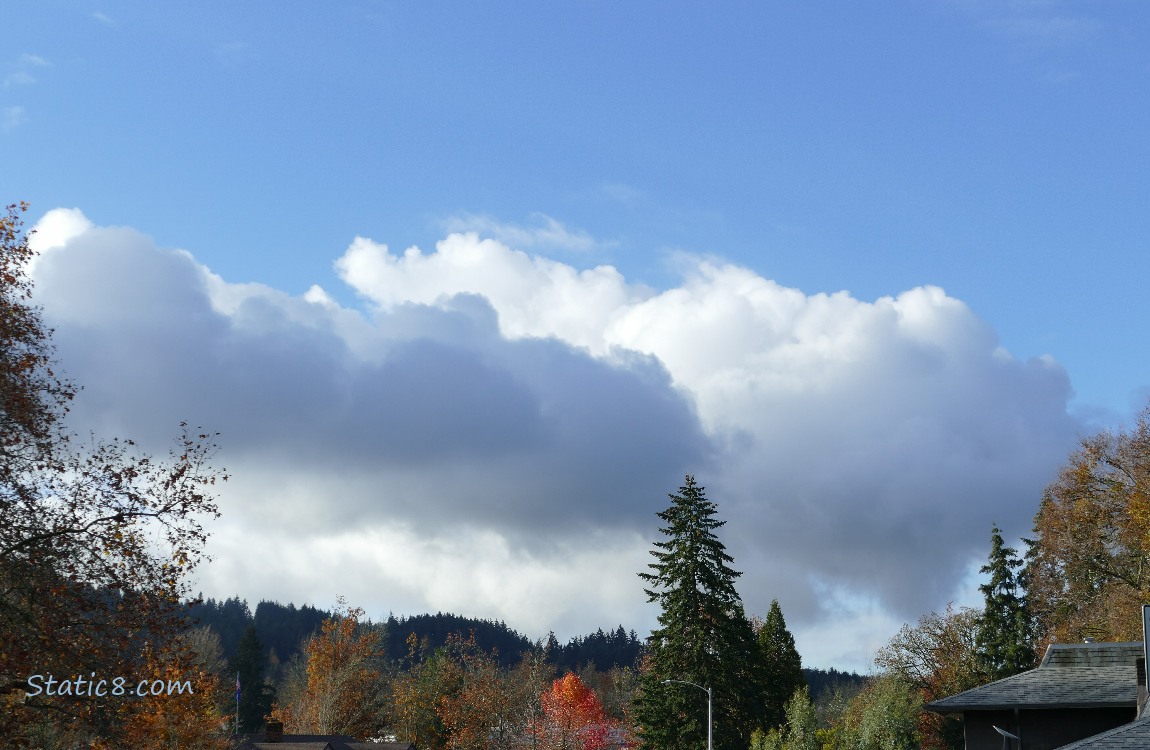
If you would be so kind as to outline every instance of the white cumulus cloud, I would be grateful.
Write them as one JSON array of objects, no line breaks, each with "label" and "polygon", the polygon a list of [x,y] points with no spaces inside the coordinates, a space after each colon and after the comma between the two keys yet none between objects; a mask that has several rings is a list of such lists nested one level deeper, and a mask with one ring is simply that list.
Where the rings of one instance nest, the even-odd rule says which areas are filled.
[{"label": "white cumulus cloud", "polygon": [[1000,347],[992,326],[938,287],[919,287],[873,301],[787,288],[742,267],[711,259],[686,259],[681,283],[661,291],[631,283],[614,266],[575,267],[472,232],[449,234],[429,253],[413,247],[400,253],[358,237],[335,263],[342,278],[368,302],[368,311],[343,307],[319,286],[298,297],[258,284],[231,284],[182,251],[163,250],[137,231],[96,227],[76,210],[56,210],[37,224],[37,297],[57,335],[61,361],[85,390],[72,412],[79,427],[140,438],[159,450],[181,418],[223,432],[222,460],[232,473],[211,547],[216,559],[200,576],[206,593],[328,602],[343,593],[376,615],[441,609],[501,619],[537,638],[553,627],[562,637],[620,624],[642,630],[655,622],[638,580],[659,525],[655,514],[690,471],[718,504],[748,610],[761,613],[778,597],[809,664],[859,667],[894,625],[945,604],[963,584],[972,560],[984,555],[992,522],[1018,534],[1027,530],[1042,488],[1073,442],[1076,426],[1066,415],[1069,379],[1053,359],[1018,361]]}]

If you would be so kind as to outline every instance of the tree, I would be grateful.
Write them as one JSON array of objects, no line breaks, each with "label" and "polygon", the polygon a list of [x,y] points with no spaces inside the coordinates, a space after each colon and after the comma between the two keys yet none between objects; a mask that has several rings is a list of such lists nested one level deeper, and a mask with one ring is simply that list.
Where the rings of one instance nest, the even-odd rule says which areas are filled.
[{"label": "tree", "polygon": [[730,567],[732,560],[715,533],[724,523],[716,518],[717,505],[706,498],[704,491],[689,474],[678,494],[670,495],[672,506],[657,515],[667,524],[659,530],[668,538],[654,543],[652,572],[639,575],[650,587],[645,590],[649,601],[660,604],[659,627],[652,632],[635,716],[642,741],[653,750],[696,750],[706,744],[707,697],[688,685],[662,683],[667,680],[681,680],[712,688],[714,711],[714,745],[725,750],[746,748],[752,730],[761,724],[764,672],[760,650],[733,581],[741,574]]},{"label": "tree", "polygon": [[447,657],[441,648],[428,654],[428,641],[426,637],[421,641],[413,631],[407,639],[409,668],[403,673],[396,676],[391,682],[392,716],[392,725],[399,741],[411,743],[424,750],[443,750],[447,745],[449,733],[442,720],[439,709],[442,698],[450,693]]},{"label": "tree", "polygon": [[991,549],[987,563],[979,572],[990,575],[990,580],[979,587],[984,596],[985,606],[977,626],[976,645],[982,672],[987,680],[998,680],[1035,667],[1035,653],[1032,640],[1032,620],[1024,593],[1019,585],[1018,575],[1014,572],[1024,564],[1014,549],[1006,546],[996,524],[992,529]]},{"label": "tree", "polygon": [[148,654],[178,647],[173,638],[186,628],[179,602],[187,593],[186,577],[201,560],[206,534],[200,522],[218,516],[214,495],[217,478],[227,479],[211,466],[215,436],[190,430],[185,424],[168,461],[141,454],[130,440],[91,440],[83,444],[65,430],[62,420],[76,388],[57,374],[50,334],[31,301],[32,285],[25,272],[32,254],[21,226],[22,206],[10,206],[0,221],[0,703],[0,745],[8,748],[42,743],[45,735],[69,738],[79,744],[122,740],[129,728],[122,708],[86,697],[31,694],[30,675],[146,675]]},{"label": "tree", "polygon": [[607,745],[612,727],[597,696],[584,685],[581,679],[573,673],[569,673],[553,681],[549,689],[542,694],[541,701],[544,719],[540,727],[540,747],[544,750],[601,750]]},{"label": "tree", "polygon": [[440,664],[439,677],[440,691],[436,711],[445,730],[447,750],[485,750],[492,747],[505,747],[516,732],[518,700],[499,664],[497,649],[486,651],[477,645],[473,630],[465,640],[460,634],[450,635],[441,651],[443,658]]},{"label": "tree", "polygon": [[[885,647],[879,649],[874,662],[882,670],[917,689],[921,702],[929,702],[981,685],[987,681],[977,645],[981,612],[972,608],[955,609],[949,605],[943,614],[933,612],[920,618],[916,626],[904,625]],[[960,719],[923,711],[918,718],[923,746],[929,748],[963,748],[964,729]]]},{"label": "tree", "polygon": [[798,688],[786,707],[786,719],[784,739],[784,750],[820,750],[821,744],[818,734],[818,722],[816,709],[810,698],[808,689],[805,685]]},{"label": "tree", "polygon": [[520,661],[507,676],[508,683],[507,691],[512,703],[511,721],[505,728],[496,733],[493,744],[498,748],[521,748],[525,750],[539,750],[546,718],[544,714],[541,696],[554,677],[555,672],[550,662],[551,655],[548,645],[539,642],[534,649],[523,654]]},{"label": "tree", "polygon": [[916,750],[920,747],[932,747],[925,743],[921,744],[918,723],[923,703],[919,689],[898,674],[886,674],[876,678],[853,699],[835,728],[834,737],[837,750]]},{"label": "tree", "polygon": [[1035,536],[1027,555],[1026,578],[1029,603],[1037,625],[1036,641],[1041,648],[1052,641],[1079,642],[1088,636],[1101,641],[1129,641],[1142,639],[1140,605],[1150,597],[1150,406],[1146,407],[1130,430],[1106,431],[1082,440],[1079,448],[1070,455],[1055,481],[1046,488],[1035,521]]},{"label": "tree", "polygon": [[377,664],[383,655],[379,649],[380,633],[374,628],[361,625],[362,609],[356,608],[347,609],[341,600],[330,618],[324,620],[320,632],[309,638],[303,648],[302,663],[306,665],[306,672],[298,673],[296,685],[285,686],[286,702],[273,708],[272,714],[283,722],[285,733],[343,734],[361,737],[373,735],[378,728],[378,682],[381,675]]},{"label": "tree", "polygon": [[267,657],[254,625],[248,625],[238,645],[237,652],[232,664],[232,670],[240,684],[239,712],[239,732],[244,733],[254,732],[262,728],[275,700],[275,691],[273,687],[265,683],[264,675],[267,664]]},{"label": "tree", "polygon": [[205,671],[199,666],[205,657],[188,648],[192,643],[179,638],[173,646],[164,647],[157,651],[145,645],[142,669],[132,679],[144,678],[148,686],[147,695],[119,702],[118,707],[124,727],[123,738],[117,743],[105,745],[109,748],[150,746],[185,750],[227,750],[231,745],[221,729],[226,723],[226,718],[219,708],[219,677],[216,673]]},{"label": "tree", "polygon": [[7,488],[25,477],[21,475],[39,458],[52,455],[61,436],[56,429],[75,393],[75,387],[58,376],[53,367],[54,351],[51,344],[51,331],[45,327],[38,308],[31,306],[32,283],[25,271],[34,254],[28,244],[21,215],[28,207],[26,203],[7,206],[4,215],[0,216],[0,482]]},{"label": "tree", "polygon": [[579,670],[578,675],[582,682],[596,694],[607,717],[620,728],[632,725],[632,705],[635,693],[638,688],[638,675],[633,668],[614,666],[606,671],[600,671],[595,664],[588,664]]},{"label": "tree", "polygon": [[808,687],[804,685],[796,689],[785,705],[783,723],[765,732],[761,729],[756,729],[752,735],[751,750],[821,750],[822,743],[819,737],[817,711],[811,700]]},{"label": "tree", "polygon": [[398,740],[433,750],[478,750],[487,748],[540,747],[545,722],[539,695],[554,674],[540,647],[528,651],[514,668],[506,670],[501,666],[498,649],[485,650],[479,647],[473,630],[466,639],[457,633],[447,635],[445,644],[431,651],[428,638],[419,639],[414,631],[409,636],[407,662],[411,667],[391,680],[391,727]]},{"label": "tree", "polygon": [[772,600],[768,614],[758,630],[757,636],[765,667],[765,703],[763,728],[780,727],[786,718],[786,706],[796,692],[807,687],[806,680],[803,674],[800,656],[795,647],[793,636],[787,628],[778,600]]}]

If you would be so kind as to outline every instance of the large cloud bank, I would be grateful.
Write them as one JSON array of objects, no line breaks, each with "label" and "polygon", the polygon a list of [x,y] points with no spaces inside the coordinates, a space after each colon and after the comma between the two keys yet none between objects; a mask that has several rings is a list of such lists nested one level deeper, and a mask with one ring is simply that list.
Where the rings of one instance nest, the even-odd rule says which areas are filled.
[{"label": "large cloud bank", "polygon": [[553,628],[563,637],[621,623],[642,631],[654,623],[636,574],[645,567],[667,494],[692,472],[718,503],[749,611],[762,613],[778,597],[809,664],[857,667],[896,624],[946,603],[985,550],[992,521],[1014,534],[1026,531],[1041,489],[1073,443],[1076,426],[1065,412],[1071,389],[1065,372],[1052,360],[1019,361],[999,347],[993,328],[941,289],[925,286],[867,303],[845,293],[808,295],[721,261],[684,257],[681,284],[662,291],[631,283],[610,265],[582,270],[466,232],[450,234],[426,254],[415,247],[400,253],[358,237],[336,263],[340,277],[364,299],[363,309],[343,308],[317,287],[300,298],[257,284],[228,284],[183,251],[163,250],[135,230],[96,227],[76,210],[55,210],[37,225],[36,288],[68,372],[86,387],[73,413],[81,429],[137,437],[160,450],[181,418],[223,432],[222,461],[232,473],[211,547],[215,560],[200,576],[204,594],[329,603],[341,593],[374,615],[442,609],[500,619],[536,638]]}]

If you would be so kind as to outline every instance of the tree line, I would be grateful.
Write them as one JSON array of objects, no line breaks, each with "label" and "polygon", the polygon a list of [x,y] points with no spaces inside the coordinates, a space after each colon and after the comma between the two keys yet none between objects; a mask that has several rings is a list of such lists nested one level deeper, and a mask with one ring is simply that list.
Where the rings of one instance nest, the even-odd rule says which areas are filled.
[{"label": "tree line", "polygon": [[[305,604],[300,606],[264,600],[259,601],[253,613],[246,600],[235,597],[218,600],[201,596],[187,603],[187,618],[192,625],[206,625],[218,634],[224,656],[228,659],[234,658],[241,639],[249,625],[254,627],[271,663],[287,661],[298,653],[306,638],[316,632],[332,612]],[[406,640],[413,632],[420,640],[425,638],[434,646],[444,645],[451,636],[473,634],[478,645],[496,653],[502,666],[511,667],[526,653],[540,646],[500,621],[439,612],[397,617],[391,613],[383,623],[383,649],[388,654],[406,654]],[[573,637],[563,645],[551,631],[543,643],[549,662],[559,670],[577,672],[590,666],[605,670],[615,667],[636,666],[644,645],[634,630],[627,631],[620,625],[606,632],[601,628],[594,633]],[[814,669],[810,678],[818,682],[829,677]]]},{"label": "tree line", "polygon": [[[408,672],[427,672],[429,661],[441,665],[465,643],[469,661],[483,660],[497,671],[503,692],[522,692],[522,686],[511,687],[517,678],[556,679],[572,673],[593,693],[608,715],[622,722],[629,714],[636,679],[645,651],[645,644],[621,626],[610,632],[599,631],[560,644],[553,633],[536,643],[499,622],[439,613],[397,618],[391,615],[384,622],[358,621],[356,627],[374,632],[378,648],[374,661],[381,704],[376,707],[377,735],[390,724],[386,707],[390,687],[409,679]],[[307,650],[326,623],[338,618],[339,613],[262,601],[253,616],[245,602],[237,597],[219,601],[211,599],[189,605],[188,615],[194,624],[207,629],[200,637],[219,641],[213,649],[224,657],[215,661],[221,682],[237,677],[243,687],[239,707],[239,730],[249,733],[260,728],[279,695],[299,695],[299,684],[291,684],[309,663]],[[809,686],[812,695],[829,695],[837,687],[863,684],[864,678],[836,670],[800,669],[802,683]],[[766,641],[768,632],[780,641],[776,649],[797,664],[799,660],[777,602],[765,619],[752,619],[752,626]],[[269,635],[283,638],[284,632],[292,634],[278,647]],[[525,660],[533,665],[530,671],[521,667]],[[788,694],[778,700],[780,709]]]}]

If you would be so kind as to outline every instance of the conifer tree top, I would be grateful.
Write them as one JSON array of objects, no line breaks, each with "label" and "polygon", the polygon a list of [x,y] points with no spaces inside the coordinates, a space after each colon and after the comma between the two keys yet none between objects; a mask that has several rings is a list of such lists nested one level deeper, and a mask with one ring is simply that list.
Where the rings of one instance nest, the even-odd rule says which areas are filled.
[{"label": "conifer tree top", "polygon": [[717,505],[705,497],[705,488],[697,484],[693,476],[687,474],[678,494],[669,494],[672,504],[668,509],[657,514],[667,525],[659,530],[669,538],[654,543],[656,549],[650,551],[657,561],[649,564],[654,573],[640,573],[640,577],[653,587],[645,590],[649,602],[662,602],[677,589],[683,594],[684,589],[709,593],[733,605],[740,602],[732,581],[742,574],[728,566],[733,560],[714,532],[726,523],[715,517]]},{"label": "conifer tree top", "polygon": [[689,474],[677,494],[670,494],[671,506],[661,513],[663,539],[654,543],[649,571],[640,573],[649,602],[660,604],[659,626],[651,635],[648,668],[642,678],[643,691],[635,709],[644,744],[651,750],[692,750],[705,745],[707,700],[693,688],[663,681],[687,681],[712,690],[714,709],[714,746],[720,750],[745,749],[752,730],[761,724],[764,678],[761,653],[733,581],[741,574],[730,567],[732,558],[714,532],[724,524],[716,518],[717,505],[706,498],[704,490]]},{"label": "conifer tree top", "polygon": [[979,587],[984,596],[985,605],[980,620],[976,642],[980,664],[990,679],[998,679],[1019,673],[1033,667],[1036,659],[1033,634],[1034,626],[1025,592],[1020,585],[1020,568],[1024,565],[1014,549],[1005,545],[1000,530],[995,523],[992,528],[991,548],[986,565],[980,567],[980,573],[989,575],[989,581]]}]

